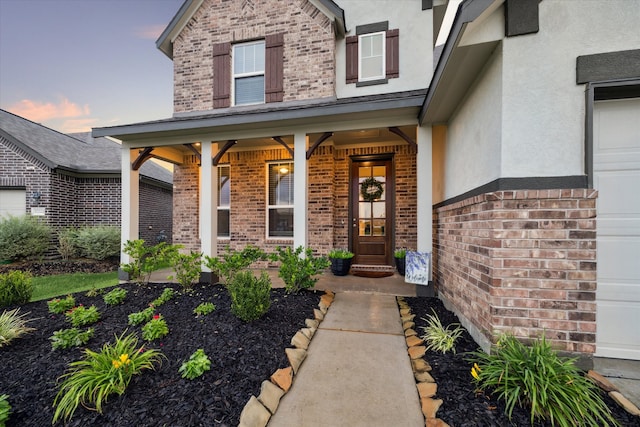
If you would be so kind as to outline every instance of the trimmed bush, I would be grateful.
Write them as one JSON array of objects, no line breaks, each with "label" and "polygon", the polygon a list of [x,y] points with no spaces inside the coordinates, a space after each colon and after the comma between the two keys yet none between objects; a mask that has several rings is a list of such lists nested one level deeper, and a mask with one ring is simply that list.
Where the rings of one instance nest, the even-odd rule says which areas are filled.
[{"label": "trimmed bush", "polygon": [[297,293],[304,289],[309,289],[313,287],[319,278],[315,277],[332,264],[326,257],[315,257],[311,248],[304,248],[300,246],[294,250],[289,247],[284,248],[276,247],[276,253],[271,255],[271,261],[280,261],[279,276],[285,283],[285,289],[287,293]]},{"label": "trimmed bush", "polygon": [[20,305],[29,302],[32,296],[33,292],[32,278],[30,273],[17,270],[2,274],[0,274],[0,307],[16,304]]},{"label": "trimmed bush", "polygon": [[94,227],[84,227],[77,231],[76,241],[76,245],[79,250],[81,256],[92,259],[99,260],[104,260],[110,258],[119,256],[120,252],[120,228],[113,226],[96,226]]},{"label": "trimmed bush", "polygon": [[48,248],[51,236],[51,228],[44,222],[33,217],[25,216],[16,217],[10,216],[7,218],[0,219],[0,259],[13,261],[20,260],[32,257],[42,257]]},{"label": "trimmed bush", "polygon": [[245,322],[249,322],[257,319],[261,317],[268,311],[271,301],[271,284],[269,276],[266,272],[262,272],[261,277],[257,278],[249,271],[243,271],[235,274],[233,279],[228,286],[228,290],[232,301],[231,310],[234,315]]}]

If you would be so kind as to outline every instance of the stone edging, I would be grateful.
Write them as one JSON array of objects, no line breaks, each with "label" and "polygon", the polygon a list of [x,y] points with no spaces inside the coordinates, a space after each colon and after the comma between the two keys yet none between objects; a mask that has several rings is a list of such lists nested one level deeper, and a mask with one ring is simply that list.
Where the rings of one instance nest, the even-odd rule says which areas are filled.
[{"label": "stone edging", "polygon": [[423,340],[418,337],[413,320],[416,315],[411,313],[411,309],[403,297],[397,297],[397,301],[409,355],[420,400],[422,412],[425,418],[425,427],[450,427],[447,423],[435,416],[443,401],[442,399],[433,399],[437,392],[437,385],[434,379],[429,372],[432,369],[428,362],[423,358],[426,352]]},{"label": "stone edging", "polygon": [[240,418],[239,427],[265,427],[273,414],[275,414],[281,398],[288,392],[293,382],[294,377],[307,354],[307,349],[312,338],[328,310],[335,297],[335,293],[327,291],[321,296],[318,308],[314,308],[314,319],[305,319],[306,327],[299,330],[293,337],[291,341],[292,348],[286,348],[285,350],[290,366],[279,369],[271,375],[270,380],[263,381],[259,397],[252,396],[243,408]]},{"label": "stone edging", "polygon": [[623,395],[618,388],[605,377],[593,370],[589,370],[586,375],[586,377],[596,384],[601,389],[607,393],[614,401],[629,413],[640,418],[640,409],[636,406]]}]

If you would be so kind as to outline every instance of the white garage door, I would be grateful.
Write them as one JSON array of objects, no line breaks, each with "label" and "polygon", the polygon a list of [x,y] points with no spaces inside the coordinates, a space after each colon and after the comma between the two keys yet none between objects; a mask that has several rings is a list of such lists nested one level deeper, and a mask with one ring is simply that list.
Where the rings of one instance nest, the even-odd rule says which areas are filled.
[{"label": "white garage door", "polygon": [[25,215],[26,193],[25,189],[0,189],[0,217],[5,217],[9,215],[16,216],[20,216]]},{"label": "white garage door", "polygon": [[626,99],[596,102],[594,108],[594,187],[599,191],[597,214],[597,269],[598,273],[597,304],[597,356],[640,360],[640,98]]}]

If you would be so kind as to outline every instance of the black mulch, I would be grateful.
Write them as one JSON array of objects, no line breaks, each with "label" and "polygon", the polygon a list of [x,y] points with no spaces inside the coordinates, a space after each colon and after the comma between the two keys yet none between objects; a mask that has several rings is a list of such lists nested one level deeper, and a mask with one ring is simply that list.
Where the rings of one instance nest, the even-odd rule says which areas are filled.
[{"label": "black mulch", "polygon": [[[476,392],[470,374],[472,363],[468,361],[468,353],[480,349],[465,329],[464,335],[456,342],[456,353],[441,354],[428,350],[424,358],[432,367],[432,375],[438,385],[436,398],[442,399],[443,403],[437,413],[438,417],[453,427],[524,426],[531,426],[529,412],[517,407],[513,410],[511,421],[504,413],[505,407],[503,403],[493,398],[489,395]],[[415,316],[414,321],[418,335],[422,335],[427,322],[423,320],[434,310],[444,326],[454,323],[459,323],[459,319],[451,312],[445,309],[441,301],[435,298],[405,298]],[[624,426],[640,426],[640,420],[626,412],[603,392],[603,397],[617,420]],[[552,425],[537,422],[532,425],[538,427]]]},{"label": "black mulch", "polygon": [[[319,301],[320,294],[312,291],[287,296],[281,288],[272,290],[272,307],[262,319],[246,324],[230,314],[230,300],[224,287],[198,284],[190,295],[181,291],[178,285],[165,284],[135,285],[121,285],[129,291],[126,301],[120,306],[106,306],[101,296],[87,298],[84,294],[76,294],[76,302],[88,306],[95,303],[103,317],[95,326],[95,335],[87,345],[93,350],[99,350],[104,342],[110,342],[124,331],[135,332],[141,337],[140,327],[128,326],[128,314],[142,310],[169,285],[182,294],[156,310],[166,319],[170,332],[166,337],[148,344],[140,338],[139,344],[161,350],[167,358],[156,371],[146,371],[134,377],[123,395],[110,397],[101,414],[79,407],[67,426],[236,426],[241,412],[251,395],[259,395],[261,382],[266,380],[278,369],[289,365],[284,351],[296,331],[305,326],[305,318],[313,318],[313,309]],[[68,363],[82,357],[82,349],[52,350],[49,338],[55,330],[71,327],[62,315],[51,315],[45,301],[23,305],[21,313],[30,312],[29,318],[40,318],[30,324],[38,330],[15,341],[9,346],[0,348],[0,394],[8,394],[13,411],[7,426],[50,426],[53,414],[52,403],[57,392],[56,379],[67,370]],[[212,361],[212,369],[196,380],[182,379],[178,371],[182,363],[198,348],[202,348]],[[212,301],[218,307],[212,314],[198,318],[191,312],[199,303]]]}]

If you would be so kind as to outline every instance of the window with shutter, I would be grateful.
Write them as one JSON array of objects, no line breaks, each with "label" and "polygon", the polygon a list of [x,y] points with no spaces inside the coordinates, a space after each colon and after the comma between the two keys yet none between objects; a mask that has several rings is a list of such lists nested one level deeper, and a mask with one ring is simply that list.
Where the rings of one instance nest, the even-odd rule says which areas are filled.
[{"label": "window with shutter", "polygon": [[265,99],[265,41],[256,41],[254,42],[238,44],[233,46],[233,79],[234,105],[240,105],[264,103]]},{"label": "window with shutter", "polygon": [[265,79],[265,100],[267,103],[274,102],[279,102],[283,101],[284,90],[283,85],[283,66],[284,44],[284,33],[267,35],[265,39],[266,58]]},{"label": "window with shutter", "polygon": [[399,29],[388,30],[388,22],[381,22],[356,27],[356,35],[346,37],[346,83],[356,83],[356,87],[387,83],[388,79],[399,77]]}]

